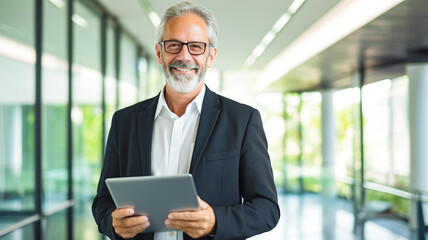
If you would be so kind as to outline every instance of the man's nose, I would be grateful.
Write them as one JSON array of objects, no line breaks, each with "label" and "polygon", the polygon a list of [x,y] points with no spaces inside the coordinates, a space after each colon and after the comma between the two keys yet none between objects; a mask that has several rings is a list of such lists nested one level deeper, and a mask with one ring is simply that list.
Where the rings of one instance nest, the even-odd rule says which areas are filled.
[{"label": "man's nose", "polygon": [[183,45],[181,50],[177,57],[179,57],[181,59],[188,59],[192,58],[192,56],[189,51],[188,45]]}]

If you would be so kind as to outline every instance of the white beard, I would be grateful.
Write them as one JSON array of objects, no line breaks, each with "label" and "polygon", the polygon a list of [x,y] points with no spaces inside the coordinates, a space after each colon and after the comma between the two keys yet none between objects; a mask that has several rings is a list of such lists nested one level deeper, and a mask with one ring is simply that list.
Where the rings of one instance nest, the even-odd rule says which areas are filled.
[{"label": "white beard", "polygon": [[[204,79],[206,71],[206,67],[208,62],[209,57],[208,56],[205,63],[205,67],[200,67],[195,64],[182,62],[183,61],[179,61],[172,63],[170,63],[168,67],[164,62],[162,55],[161,54],[162,65],[165,79],[169,86],[174,90],[181,93],[187,93],[191,92],[196,89],[199,85]],[[188,75],[173,74],[169,69],[174,66],[183,67],[190,69],[195,70],[196,74],[190,76]]]},{"label": "white beard", "polygon": [[202,82],[204,74],[200,75],[197,74],[192,76],[179,75],[173,74],[164,70],[164,73],[166,81],[172,89],[173,89],[178,92],[183,93],[187,93],[191,92],[196,89],[198,85]]}]

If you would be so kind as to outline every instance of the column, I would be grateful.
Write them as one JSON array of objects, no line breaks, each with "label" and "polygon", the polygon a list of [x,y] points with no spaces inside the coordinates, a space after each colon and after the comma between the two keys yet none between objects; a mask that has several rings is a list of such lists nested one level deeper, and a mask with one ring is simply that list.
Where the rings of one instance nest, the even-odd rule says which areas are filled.
[{"label": "column", "polygon": [[322,99],[321,106],[321,111],[322,151],[322,155],[323,159],[322,164],[322,194],[324,197],[322,200],[322,223],[323,239],[334,239],[335,231],[331,226],[336,224],[336,212],[335,208],[331,203],[332,198],[336,197],[335,167],[335,147],[336,135],[335,120],[333,99],[334,99],[334,89],[321,90]]},{"label": "column", "polygon": [[322,191],[323,195],[330,197],[336,197],[335,169],[335,144],[336,136],[335,121],[333,99],[334,93],[334,89],[321,90],[322,98],[322,151],[323,160],[322,167]]},{"label": "column", "polygon": [[[410,171],[411,189],[414,193],[423,192],[428,193],[428,150],[427,146],[428,142],[428,54],[417,52],[409,55],[410,60],[407,64],[406,71],[409,78],[409,114],[410,136],[410,146],[411,166]],[[415,203],[412,202],[410,217],[410,225],[414,230],[416,227],[416,216],[417,216]],[[425,206],[424,212],[428,212],[428,210]]]}]

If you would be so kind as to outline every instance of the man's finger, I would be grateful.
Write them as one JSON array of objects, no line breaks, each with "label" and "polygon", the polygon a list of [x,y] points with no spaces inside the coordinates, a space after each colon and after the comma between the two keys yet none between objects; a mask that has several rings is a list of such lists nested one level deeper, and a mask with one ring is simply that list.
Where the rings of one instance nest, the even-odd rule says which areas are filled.
[{"label": "man's finger", "polygon": [[208,223],[205,223],[197,221],[190,221],[174,220],[166,219],[165,221],[165,225],[170,228],[179,229],[177,230],[185,231],[185,232],[190,230],[194,231],[207,229],[208,227]]},{"label": "man's finger", "polygon": [[149,222],[149,220],[147,216],[135,216],[133,217],[129,217],[121,219],[113,219],[113,227],[117,228],[118,227],[123,227],[127,228],[145,224]]},{"label": "man's finger", "polygon": [[176,220],[195,221],[201,221],[209,219],[205,211],[188,211],[186,212],[173,212],[169,213],[167,218],[172,220]]},{"label": "man's finger", "polygon": [[131,216],[134,214],[134,209],[130,208],[118,208],[112,212],[112,218],[119,219],[120,219]]},{"label": "man's finger", "polygon": [[209,207],[209,204],[204,201],[198,196],[197,196],[199,204],[201,209],[205,209]]}]

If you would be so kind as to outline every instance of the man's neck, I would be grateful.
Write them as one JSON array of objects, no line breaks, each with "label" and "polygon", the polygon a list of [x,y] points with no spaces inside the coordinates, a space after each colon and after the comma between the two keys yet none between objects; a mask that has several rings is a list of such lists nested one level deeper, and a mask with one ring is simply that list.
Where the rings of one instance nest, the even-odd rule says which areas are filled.
[{"label": "man's neck", "polygon": [[187,93],[181,93],[174,90],[167,84],[166,85],[164,93],[164,97],[169,109],[179,117],[180,117],[184,114],[189,103],[191,103],[196,97],[202,89],[204,85],[202,82],[201,84],[199,84],[197,88],[191,92]]}]

